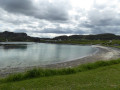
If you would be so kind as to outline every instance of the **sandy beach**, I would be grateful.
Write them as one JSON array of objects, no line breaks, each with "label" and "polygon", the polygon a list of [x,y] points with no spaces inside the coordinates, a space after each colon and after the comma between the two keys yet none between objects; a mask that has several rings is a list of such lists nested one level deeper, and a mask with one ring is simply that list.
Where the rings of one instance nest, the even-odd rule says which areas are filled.
[{"label": "sandy beach", "polygon": [[36,67],[37,68],[41,67],[42,68],[64,68],[77,66],[81,64],[89,63],[98,61],[103,60],[107,60],[116,59],[120,58],[120,50],[115,48],[101,46],[97,45],[93,45],[93,47],[95,47],[99,49],[98,52],[92,55],[82,58],[66,62],[59,63],[55,64],[46,65],[42,66],[36,66],[24,67],[10,68],[6,68],[0,69],[0,76],[3,77],[7,76],[7,75],[20,72],[24,72],[24,71],[32,69]]}]

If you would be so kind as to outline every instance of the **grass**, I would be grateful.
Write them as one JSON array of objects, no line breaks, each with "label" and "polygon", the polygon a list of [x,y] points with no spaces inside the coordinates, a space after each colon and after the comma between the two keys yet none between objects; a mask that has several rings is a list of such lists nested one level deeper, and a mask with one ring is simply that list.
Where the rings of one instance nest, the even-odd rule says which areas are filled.
[{"label": "grass", "polygon": [[[89,70],[75,73],[66,75],[49,76],[45,77],[41,77],[25,80],[14,82],[12,82],[0,83],[0,90],[119,90],[120,88],[120,64],[117,64],[117,62],[112,65],[110,65],[110,63],[106,65],[107,64],[102,64],[102,67],[95,69],[93,69]],[[94,67],[90,65],[91,66],[84,66],[87,70],[90,67]],[[101,64],[98,64],[98,66],[100,65],[101,67]]]},{"label": "grass", "polygon": [[112,46],[116,45],[114,46],[119,45],[120,47],[120,40],[64,40],[62,41],[43,41],[46,42],[52,43],[65,44],[79,44],[86,45],[87,44],[92,45],[96,45],[97,44],[111,46],[112,44]]},{"label": "grass", "polygon": [[120,59],[116,59],[118,60],[104,61],[100,61],[93,63],[84,64],[76,67],[70,68],[56,69],[45,69],[35,68],[32,70],[30,70],[24,73],[20,73],[11,75],[3,79],[1,79],[1,82],[11,82],[24,80],[34,78],[43,77],[54,76],[58,75],[56,76],[61,75],[66,75],[73,74],[86,71],[99,68],[100,67],[108,66],[116,64],[119,64],[120,63]]}]

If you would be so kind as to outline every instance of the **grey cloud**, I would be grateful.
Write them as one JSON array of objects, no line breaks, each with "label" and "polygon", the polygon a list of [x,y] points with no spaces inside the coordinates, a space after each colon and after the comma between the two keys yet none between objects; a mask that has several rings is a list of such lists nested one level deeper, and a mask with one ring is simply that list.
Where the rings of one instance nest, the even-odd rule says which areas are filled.
[{"label": "grey cloud", "polygon": [[79,27],[83,27],[91,29],[91,33],[94,34],[105,33],[109,33],[120,34],[120,28],[119,30],[120,26],[120,13],[117,11],[115,11],[115,7],[111,6],[113,7],[104,7],[104,9],[101,5],[101,7],[95,7],[88,12],[87,13],[87,20],[82,22],[80,22]]},{"label": "grey cloud", "polygon": [[31,0],[0,0],[0,6],[6,10],[10,12],[19,13],[23,12],[23,13],[27,12],[25,13],[29,13],[29,10],[34,9],[33,5],[32,4]]},{"label": "grey cloud", "polygon": [[16,32],[22,32],[27,33],[29,31],[25,29],[17,29],[13,31]]},{"label": "grey cloud", "polygon": [[53,3],[53,4],[51,3],[47,0],[39,0],[38,5],[37,5],[31,0],[0,0],[0,7],[7,11],[11,13],[17,14],[21,14],[29,16],[32,16],[36,18],[49,20],[53,21],[51,20],[55,21],[53,20],[63,21],[68,20],[68,5],[62,4],[63,3],[68,3],[63,0],[62,2],[57,1],[59,2],[57,3]]},{"label": "grey cloud", "polygon": [[8,19],[0,18],[0,20],[4,22],[5,23],[10,23],[16,25],[26,24],[30,24],[32,22],[25,20],[16,20]]},{"label": "grey cloud", "polygon": [[1,11],[0,17],[0,21],[1,21],[5,23],[10,23],[16,25],[24,24],[28,24],[32,22],[33,20],[33,19],[26,16],[21,15],[17,15],[17,16],[13,14],[11,14],[7,12],[0,8],[0,13]]},{"label": "grey cloud", "polygon": [[[43,34],[86,34],[90,34],[109,33],[120,34],[120,29],[119,31],[120,25],[120,16],[119,7],[118,7],[114,5],[111,6],[106,4],[102,5],[94,3],[93,7],[92,7],[88,10],[83,9],[78,7],[79,8],[71,8],[71,6],[69,4],[69,0],[52,0],[55,2],[50,3],[49,0],[37,0],[40,2],[35,3],[35,0],[0,0],[0,21],[4,27],[3,29],[8,30],[13,28],[15,32],[19,32],[34,33],[42,35]],[[69,10],[76,10],[69,14]],[[7,28],[5,27],[6,25],[7,27]],[[21,19],[20,17],[21,15]]]},{"label": "grey cloud", "polygon": [[56,29],[48,28],[46,29],[45,29],[41,31],[37,31],[35,32],[42,33],[49,33],[62,34],[68,34],[72,32],[69,30],[63,30],[59,29],[61,30]]},{"label": "grey cloud", "polygon": [[120,24],[119,20],[120,22],[120,14],[117,10],[116,12],[116,7],[104,5],[104,9],[101,4],[101,6],[102,7],[97,7],[100,6],[100,5],[94,5],[93,9],[92,9],[88,12],[88,16],[87,17],[90,22],[90,24],[94,25],[95,26],[119,26]]},{"label": "grey cloud", "polygon": [[97,27],[92,30],[92,33],[96,34],[105,33],[109,33],[118,34],[119,36],[120,32],[120,28],[119,30],[120,26],[113,26],[115,27],[111,26],[103,27],[105,26],[102,27]]},{"label": "grey cloud", "polygon": [[85,31],[83,31],[79,29],[74,30],[69,28],[63,29],[59,27],[60,28],[54,28],[56,29],[51,28],[47,28],[43,30],[39,31],[35,31],[33,32],[40,33],[48,33],[61,34],[85,34]]},{"label": "grey cloud", "polygon": [[96,26],[94,25],[89,22],[83,22],[79,24],[78,27],[83,27],[90,28],[94,28]]}]

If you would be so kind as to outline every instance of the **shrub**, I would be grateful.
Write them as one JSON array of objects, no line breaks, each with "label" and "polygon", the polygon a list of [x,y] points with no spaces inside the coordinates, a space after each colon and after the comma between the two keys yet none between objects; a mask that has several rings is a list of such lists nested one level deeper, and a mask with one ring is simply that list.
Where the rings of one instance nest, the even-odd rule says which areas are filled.
[{"label": "shrub", "polygon": [[5,81],[8,81],[6,82],[11,81],[18,81],[23,80],[23,74],[20,73],[18,74],[9,75],[9,76],[5,78]]}]

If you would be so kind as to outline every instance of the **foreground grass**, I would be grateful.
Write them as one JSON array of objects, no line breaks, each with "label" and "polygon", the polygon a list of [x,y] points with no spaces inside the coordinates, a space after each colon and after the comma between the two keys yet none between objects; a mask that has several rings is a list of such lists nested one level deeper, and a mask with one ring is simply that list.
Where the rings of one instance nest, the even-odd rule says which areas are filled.
[{"label": "foreground grass", "polygon": [[21,81],[13,82],[0,83],[0,90],[119,90],[120,88],[120,64],[116,64],[114,65],[102,67],[95,69],[82,72],[80,72],[68,75],[61,75],[45,77],[42,77],[31,79]]},{"label": "foreground grass", "polygon": [[24,73],[20,73],[11,75],[5,78],[0,80],[0,82],[9,82],[18,81],[34,78],[41,77],[45,77],[59,75],[63,75],[74,74],[80,72],[88,71],[89,70],[96,69],[100,67],[108,66],[116,64],[120,64],[120,59],[116,60],[106,61],[100,61],[93,63],[84,64],[76,67],[70,68],[56,69],[44,69],[36,68],[32,70],[30,70]]}]

